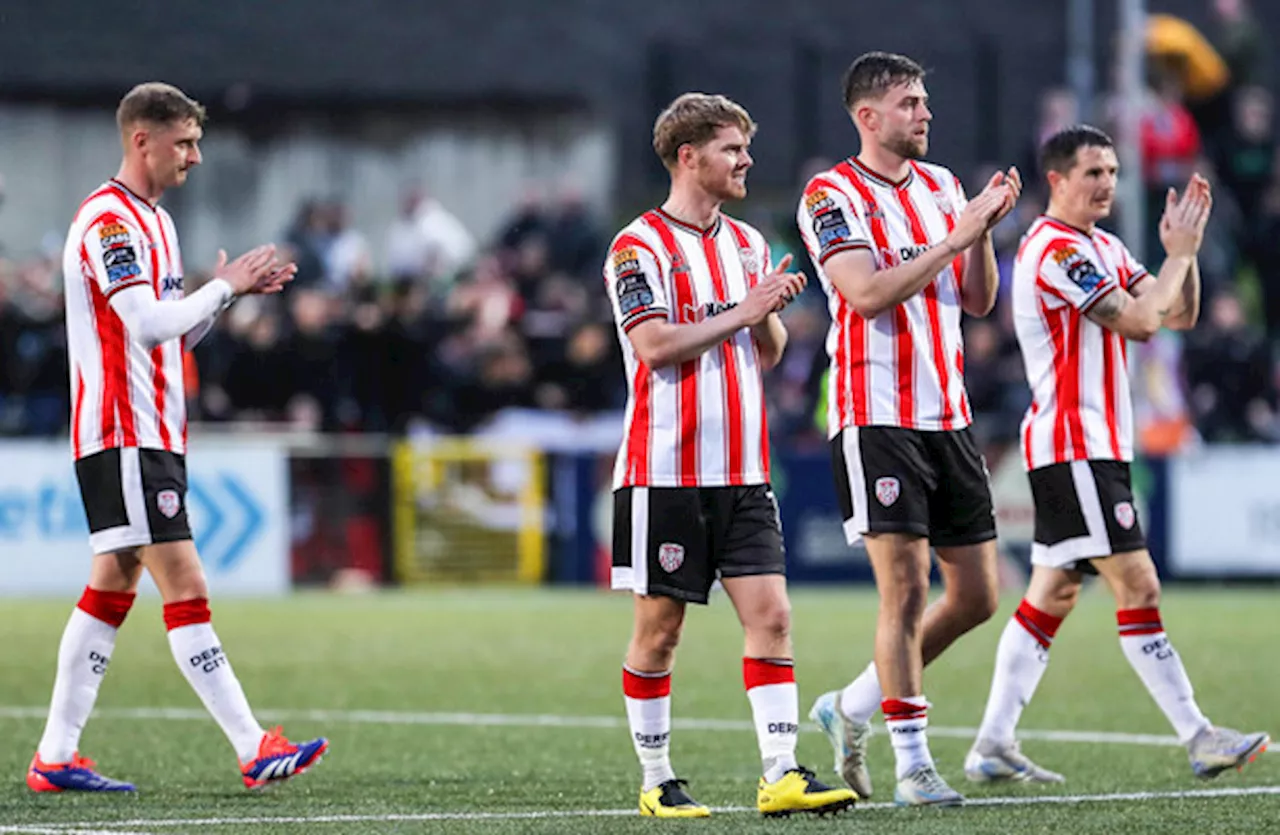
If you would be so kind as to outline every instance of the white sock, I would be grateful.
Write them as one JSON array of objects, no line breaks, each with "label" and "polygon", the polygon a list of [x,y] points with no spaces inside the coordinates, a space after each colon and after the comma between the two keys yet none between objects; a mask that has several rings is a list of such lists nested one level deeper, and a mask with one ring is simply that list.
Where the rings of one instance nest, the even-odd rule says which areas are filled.
[{"label": "white sock", "polygon": [[[206,601],[185,601],[165,606],[166,623],[170,624],[168,636],[173,656],[189,683],[229,740],[242,764],[255,758],[265,732],[255,718],[239,683],[209,621]],[[195,611],[194,617],[204,619],[179,625],[187,611]],[[181,614],[171,619],[173,610]],[[189,607],[185,609],[171,609],[171,607]],[[203,614],[198,611],[203,605]]]},{"label": "white sock", "polygon": [[922,695],[903,699],[885,699],[882,704],[887,728],[896,759],[896,776],[899,780],[922,766],[933,766],[933,761],[927,742],[927,701]]},{"label": "white sock", "polygon": [[1062,620],[1039,611],[1024,600],[1006,626],[999,641],[991,689],[977,739],[1004,744],[1013,743],[1020,715],[1033,696],[1047,667],[1051,642]]},{"label": "white sock", "polygon": [[642,768],[642,791],[648,791],[669,780],[675,779],[669,756],[671,721],[670,672],[648,673],[634,671],[624,665],[623,672],[624,701],[634,748]]},{"label": "white sock", "polygon": [[845,717],[855,723],[866,724],[879,707],[883,697],[874,661],[841,692],[840,705]]},{"label": "white sock", "polygon": [[47,764],[69,762],[78,749],[80,736],[96,701],[99,689],[112,655],[118,629],[76,607],[73,611],[66,626],[59,646],[57,670],[46,727],[38,747],[39,758]]},{"label": "white sock", "polygon": [[751,706],[762,761],[764,780],[771,783],[798,766],[795,755],[799,725],[798,689],[794,679],[794,666],[792,660],[743,658],[744,683]]},{"label": "white sock", "polygon": [[1121,647],[1129,662],[1173,727],[1180,741],[1185,744],[1211,724],[1196,704],[1192,686],[1180,659],[1167,637],[1162,625],[1158,609],[1131,609],[1117,611]]}]

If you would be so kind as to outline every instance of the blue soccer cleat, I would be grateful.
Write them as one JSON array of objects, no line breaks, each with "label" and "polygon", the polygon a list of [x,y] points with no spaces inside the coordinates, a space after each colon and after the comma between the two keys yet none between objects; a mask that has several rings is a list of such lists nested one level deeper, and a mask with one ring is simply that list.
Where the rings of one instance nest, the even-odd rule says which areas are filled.
[{"label": "blue soccer cleat", "polygon": [[33,791],[41,792],[83,791],[88,792],[132,792],[137,790],[133,784],[109,778],[94,771],[94,762],[75,753],[70,762],[60,763],[44,763],[37,752],[30,765],[26,777],[27,786]]},{"label": "blue soccer cleat", "polygon": [[278,726],[265,734],[260,744],[257,758],[241,765],[242,778],[247,789],[259,789],[303,773],[320,760],[328,746],[327,739],[321,738],[301,743],[292,743],[282,735],[282,728]]}]

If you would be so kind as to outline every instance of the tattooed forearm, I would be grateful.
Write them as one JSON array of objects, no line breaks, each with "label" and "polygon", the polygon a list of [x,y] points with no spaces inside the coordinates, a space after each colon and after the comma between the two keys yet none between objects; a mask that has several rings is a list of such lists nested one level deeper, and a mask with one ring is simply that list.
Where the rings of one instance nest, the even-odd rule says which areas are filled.
[{"label": "tattooed forearm", "polygon": [[1109,293],[1096,303],[1090,312],[1096,318],[1111,321],[1120,315],[1128,298],[1128,293],[1120,291]]}]

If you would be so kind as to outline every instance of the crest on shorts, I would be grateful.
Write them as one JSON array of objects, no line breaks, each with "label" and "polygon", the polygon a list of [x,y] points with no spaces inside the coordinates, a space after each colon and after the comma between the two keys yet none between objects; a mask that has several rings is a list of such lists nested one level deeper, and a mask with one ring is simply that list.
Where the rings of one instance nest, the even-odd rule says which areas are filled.
[{"label": "crest on shorts", "polygon": [[658,560],[660,565],[666,572],[671,573],[678,569],[683,563],[685,555],[685,549],[682,545],[667,542],[660,545],[658,551]]},{"label": "crest on shorts", "polygon": [[1114,513],[1117,523],[1123,528],[1127,530],[1132,529],[1136,520],[1136,514],[1132,503],[1128,501],[1123,501],[1116,504],[1114,509]]},{"label": "crest on shorts", "polygon": [[173,519],[179,512],[181,505],[181,501],[177,492],[173,490],[163,490],[158,493],[156,498],[158,510],[167,518]]},{"label": "crest on shorts", "polygon": [[900,494],[900,481],[895,477],[881,477],[876,480],[875,487],[875,491],[877,499],[883,506],[888,507],[894,504]]}]

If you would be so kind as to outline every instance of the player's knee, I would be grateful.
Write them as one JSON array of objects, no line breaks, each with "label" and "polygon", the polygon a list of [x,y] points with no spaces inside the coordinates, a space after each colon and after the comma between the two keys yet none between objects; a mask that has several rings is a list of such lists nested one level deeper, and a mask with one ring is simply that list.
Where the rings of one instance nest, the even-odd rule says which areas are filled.
[{"label": "player's knee", "polygon": [[964,595],[960,609],[961,615],[966,629],[972,629],[993,617],[999,606],[998,590],[992,584],[972,588]]},{"label": "player's knee", "polygon": [[1151,609],[1158,608],[1160,601],[1161,591],[1157,576],[1153,574],[1130,582],[1124,591],[1123,608],[1130,609]]},{"label": "player's knee", "polygon": [[676,619],[667,619],[652,623],[636,638],[640,649],[648,655],[660,657],[668,657],[673,655],[679,643],[682,632],[683,621]]},{"label": "player's knee", "polygon": [[789,603],[783,601],[771,605],[766,608],[753,619],[752,630],[762,637],[772,641],[789,640],[791,629],[791,611]]},{"label": "player's knee", "polygon": [[899,616],[908,624],[916,622],[921,618],[928,604],[929,584],[927,575],[920,577],[907,575],[899,577],[897,582],[887,596],[886,607]]}]

